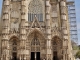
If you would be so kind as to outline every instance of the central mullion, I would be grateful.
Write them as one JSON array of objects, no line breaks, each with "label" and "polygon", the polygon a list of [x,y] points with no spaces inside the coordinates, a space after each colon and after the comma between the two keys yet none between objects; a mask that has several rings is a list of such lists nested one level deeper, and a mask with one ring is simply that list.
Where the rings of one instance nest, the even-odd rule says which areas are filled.
[{"label": "central mullion", "polygon": [[34,52],[35,56],[34,54],[35,57],[35,60],[40,60],[40,52]]},{"label": "central mullion", "polygon": [[37,52],[33,53],[36,54],[34,56],[35,60],[37,60]]}]

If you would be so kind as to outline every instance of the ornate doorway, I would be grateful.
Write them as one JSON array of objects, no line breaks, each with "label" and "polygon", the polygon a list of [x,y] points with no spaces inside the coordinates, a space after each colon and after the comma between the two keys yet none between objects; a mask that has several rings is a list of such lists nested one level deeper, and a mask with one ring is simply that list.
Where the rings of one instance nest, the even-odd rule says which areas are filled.
[{"label": "ornate doorway", "polygon": [[18,60],[17,56],[18,48],[18,39],[16,37],[12,37],[10,40],[10,59],[13,60]]},{"label": "ornate doorway", "polygon": [[53,55],[53,60],[61,60],[61,58],[62,52],[61,54],[62,46],[62,42],[60,38],[56,36],[52,39],[52,47],[53,51],[52,49]]},{"label": "ornate doorway", "polygon": [[12,47],[12,60],[17,60],[17,40],[16,42],[13,38]]},{"label": "ornate doorway", "polygon": [[36,35],[36,34],[35,32],[33,39],[31,43],[31,60],[40,60],[40,43]]},{"label": "ornate doorway", "polygon": [[30,55],[30,60],[34,60],[32,59],[36,60],[40,60],[45,58],[46,56],[46,38],[45,40],[44,36],[41,31],[38,31],[37,29],[33,29],[35,30],[31,31],[31,33],[29,33],[28,37],[28,41],[30,44],[29,43]]}]

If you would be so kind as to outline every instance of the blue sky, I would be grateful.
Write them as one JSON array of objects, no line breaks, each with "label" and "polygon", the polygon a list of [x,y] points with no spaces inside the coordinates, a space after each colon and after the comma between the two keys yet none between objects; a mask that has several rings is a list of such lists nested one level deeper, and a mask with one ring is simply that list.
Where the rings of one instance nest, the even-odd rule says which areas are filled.
[{"label": "blue sky", "polygon": [[[75,2],[76,8],[75,6],[76,10],[76,15],[77,23],[78,35],[78,44],[80,44],[80,0],[75,0]],[[1,13],[2,1],[3,0],[0,0],[0,13]]]},{"label": "blue sky", "polygon": [[0,13],[1,13],[2,1],[3,0],[0,0]]},{"label": "blue sky", "polygon": [[78,35],[78,44],[80,44],[80,0],[75,0],[75,2],[76,14],[77,23]]}]

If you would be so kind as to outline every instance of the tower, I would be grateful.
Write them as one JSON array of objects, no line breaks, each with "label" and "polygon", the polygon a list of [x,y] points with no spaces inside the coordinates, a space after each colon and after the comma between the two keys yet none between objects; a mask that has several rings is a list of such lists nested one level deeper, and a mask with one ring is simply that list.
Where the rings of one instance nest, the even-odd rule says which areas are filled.
[{"label": "tower", "polygon": [[1,41],[1,59],[4,60],[12,60],[10,59],[15,60],[46,60],[44,59],[49,60],[73,60],[72,49],[70,37],[69,30],[68,17],[68,13],[67,9],[66,0],[3,0],[2,13],[2,21],[3,25]]}]

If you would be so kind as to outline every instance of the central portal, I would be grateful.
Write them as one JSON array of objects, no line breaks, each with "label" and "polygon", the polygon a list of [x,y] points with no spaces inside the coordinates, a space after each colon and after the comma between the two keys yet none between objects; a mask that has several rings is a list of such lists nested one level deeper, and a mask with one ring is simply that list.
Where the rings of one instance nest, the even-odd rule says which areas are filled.
[{"label": "central portal", "polygon": [[34,36],[31,42],[31,60],[40,60],[40,42],[38,37],[37,36],[36,32],[35,32]]},{"label": "central portal", "polygon": [[40,60],[40,52],[31,52],[31,60]]}]

